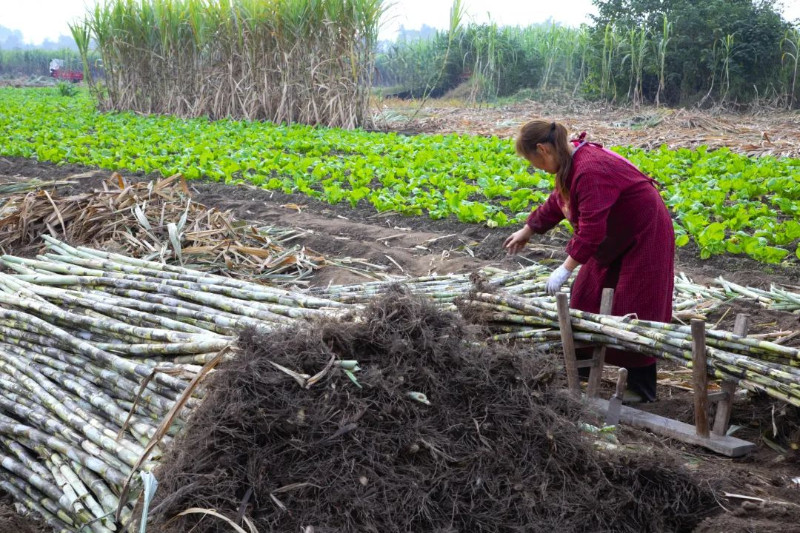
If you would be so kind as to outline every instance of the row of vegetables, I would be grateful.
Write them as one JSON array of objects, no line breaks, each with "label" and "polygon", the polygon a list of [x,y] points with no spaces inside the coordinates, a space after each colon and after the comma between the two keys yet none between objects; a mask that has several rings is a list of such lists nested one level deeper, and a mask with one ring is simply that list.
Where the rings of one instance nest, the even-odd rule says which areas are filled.
[{"label": "row of vegetables", "polygon": [[[552,188],[552,177],[532,170],[515,154],[511,139],[460,135],[405,135],[231,120],[183,119],[166,116],[143,116],[130,113],[99,113],[87,94],[62,98],[51,90],[0,88],[0,155],[28,157],[58,163],[69,162],[110,169],[210,179],[232,184],[249,184],[286,193],[300,193],[331,204],[371,205],[379,211],[394,211],[408,215],[425,215],[435,219],[453,217],[464,222],[504,227],[521,223],[529,211],[545,199]],[[724,253],[745,254],[767,264],[800,258],[800,159],[768,157],[751,158],[722,149],[711,151],[704,148],[671,150],[664,146],[649,152],[631,148],[614,148],[662,184],[662,194],[674,217],[678,246],[695,242],[702,258]]]}]

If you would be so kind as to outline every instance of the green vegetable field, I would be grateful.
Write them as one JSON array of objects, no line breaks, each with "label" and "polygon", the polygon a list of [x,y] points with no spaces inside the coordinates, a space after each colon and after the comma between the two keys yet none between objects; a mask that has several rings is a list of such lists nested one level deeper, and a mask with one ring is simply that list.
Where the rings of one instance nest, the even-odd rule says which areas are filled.
[{"label": "green vegetable field", "polygon": [[[130,113],[99,113],[87,93],[74,98],[61,97],[52,89],[1,89],[0,94],[0,155],[36,158],[42,161],[76,163],[104,168],[167,174],[181,173],[189,179],[206,178],[232,184],[247,183],[288,193],[300,193],[331,203],[370,204],[378,210],[439,218],[454,217],[463,222],[502,226],[517,226],[551,191],[552,177],[531,171],[514,152],[512,140],[460,135],[403,135],[230,120],[184,119],[165,116],[143,116]],[[670,150],[665,147],[651,152],[616,146],[618,151],[663,185],[662,194],[674,217],[678,246],[696,242],[702,258],[721,253],[744,254],[762,262],[773,263],[800,258],[800,159],[751,158],[723,150]]]}]

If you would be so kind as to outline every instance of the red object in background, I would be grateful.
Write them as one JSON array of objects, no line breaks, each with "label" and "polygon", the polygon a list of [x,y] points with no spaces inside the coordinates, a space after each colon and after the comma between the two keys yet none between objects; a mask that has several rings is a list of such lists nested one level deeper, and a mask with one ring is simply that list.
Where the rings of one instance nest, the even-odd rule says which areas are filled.
[{"label": "red object in background", "polygon": [[72,82],[77,83],[83,80],[83,73],[80,71],[72,71],[66,70],[59,69],[51,71],[51,77],[61,80],[67,80]]},{"label": "red object in background", "polygon": [[51,59],[49,66],[50,76],[59,80],[66,80],[77,83],[83,80],[83,72],[78,70],[68,70],[64,68],[65,62],[60,59]]}]

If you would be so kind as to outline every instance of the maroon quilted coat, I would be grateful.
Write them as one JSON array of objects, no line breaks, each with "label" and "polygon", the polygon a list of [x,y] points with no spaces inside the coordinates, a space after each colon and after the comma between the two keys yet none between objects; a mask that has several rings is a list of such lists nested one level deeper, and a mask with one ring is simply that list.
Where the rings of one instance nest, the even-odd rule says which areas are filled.
[{"label": "maroon quilted coat", "polygon": [[[576,147],[571,171],[566,183],[570,191],[568,207],[564,205],[559,194],[554,191],[547,201],[528,216],[527,224],[536,234],[548,231],[567,216],[575,232],[566,249],[567,253],[582,265],[572,287],[570,307],[590,312],[598,313],[603,288],[611,287],[615,289],[612,315],[635,313],[640,319],[667,322],[671,321],[674,278],[674,253],[675,241],[672,220],[654,182],[621,156],[592,143],[582,143]],[[608,349],[606,359],[611,364],[633,368],[651,365],[656,359],[636,353]]]}]

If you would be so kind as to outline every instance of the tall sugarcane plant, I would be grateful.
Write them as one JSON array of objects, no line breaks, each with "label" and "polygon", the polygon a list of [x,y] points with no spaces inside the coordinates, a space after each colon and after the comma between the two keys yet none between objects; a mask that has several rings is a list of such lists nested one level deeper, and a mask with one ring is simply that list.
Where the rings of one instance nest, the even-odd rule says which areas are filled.
[{"label": "tall sugarcane plant", "polygon": [[665,13],[662,20],[662,27],[658,42],[654,42],[655,50],[655,57],[657,61],[657,69],[659,82],[655,97],[655,103],[657,107],[660,106],[660,97],[665,88],[665,70],[666,64],[667,48],[671,38],[672,24]]},{"label": "tall sugarcane plant", "polygon": [[107,96],[100,101],[105,108],[150,113],[168,113],[186,116],[230,117],[351,127],[365,125],[368,121],[368,101],[371,84],[378,24],[383,10],[383,0],[275,0],[268,2],[257,0],[145,0],[141,2],[107,0],[88,13],[85,21],[73,27],[82,39],[86,28],[96,44],[105,68]]},{"label": "tall sugarcane plant", "polygon": [[789,77],[790,81],[787,84],[787,108],[793,108],[796,101],[796,87],[798,68],[800,65],[800,29],[795,28],[786,31],[781,43],[782,55],[782,61],[788,65]]}]

